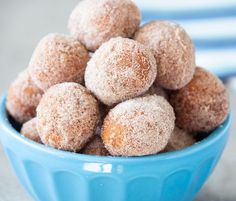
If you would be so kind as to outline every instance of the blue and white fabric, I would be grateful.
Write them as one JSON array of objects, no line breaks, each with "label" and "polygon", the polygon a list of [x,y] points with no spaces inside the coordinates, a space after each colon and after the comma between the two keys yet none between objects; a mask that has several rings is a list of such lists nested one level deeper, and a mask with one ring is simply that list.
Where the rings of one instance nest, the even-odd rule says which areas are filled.
[{"label": "blue and white fabric", "polygon": [[196,61],[198,65],[208,69],[222,78],[230,77],[236,75],[236,0],[191,0],[193,1],[185,0],[135,0],[142,12],[143,23],[157,19],[174,21],[182,25],[194,41],[196,48]]}]

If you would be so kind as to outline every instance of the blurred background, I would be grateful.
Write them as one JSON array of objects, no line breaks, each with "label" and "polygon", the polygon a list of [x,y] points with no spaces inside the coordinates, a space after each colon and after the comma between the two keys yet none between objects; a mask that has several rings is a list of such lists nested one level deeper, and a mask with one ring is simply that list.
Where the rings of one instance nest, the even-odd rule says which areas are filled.
[{"label": "blurred background", "polygon": [[[229,91],[233,116],[236,114],[236,107],[234,103],[236,100],[236,82],[234,77],[236,74],[236,0],[200,0],[196,1],[178,0],[167,1],[155,0],[136,0],[143,14],[143,23],[155,19],[166,19],[178,22],[185,28],[192,38],[196,46],[197,64],[208,69],[224,79]],[[0,0],[0,93],[2,94],[20,71],[26,68],[32,53],[36,45],[41,38],[48,33],[52,32],[67,33],[67,21],[70,13],[73,8],[78,2],[78,0],[62,1],[64,0],[42,0],[38,1],[26,0]],[[213,174],[203,188],[196,199],[196,201],[236,201],[236,192],[235,188],[236,184],[236,132],[236,122],[233,118],[230,139],[222,158]],[[9,165],[0,145],[0,201],[31,201],[31,199],[24,191],[18,182]]]}]

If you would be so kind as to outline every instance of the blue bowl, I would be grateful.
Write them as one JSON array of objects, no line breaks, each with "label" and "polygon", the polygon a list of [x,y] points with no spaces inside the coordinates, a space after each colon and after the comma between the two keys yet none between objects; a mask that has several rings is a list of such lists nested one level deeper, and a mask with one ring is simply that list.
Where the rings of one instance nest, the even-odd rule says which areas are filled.
[{"label": "blue bowl", "polygon": [[1,141],[7,156],[19,180],[29,194],[37,201],[158,201],[189,201],[194,198],[215,167],[224,149],[228,137],[230,121],[230,114],[224,123],[207,137],[198,143],[183,150],[174,152],[142,157],[103,157],[78,154],[57,150],[34,142],[21,136],[11,125],[8,120],[5,109],[5,97],[3,97],[0,103],[0,123],[1,127],[0,134]]}]

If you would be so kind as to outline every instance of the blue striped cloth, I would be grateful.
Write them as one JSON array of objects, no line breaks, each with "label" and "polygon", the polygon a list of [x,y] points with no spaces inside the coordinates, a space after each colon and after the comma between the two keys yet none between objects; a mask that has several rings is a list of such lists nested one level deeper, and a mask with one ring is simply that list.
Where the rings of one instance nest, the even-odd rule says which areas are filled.
[{"label": "blue striped cloth", "polygon": [[140,9],[141,7],[143,23],[157,19],[174,21],[182,25],[194,41],[196,48],[196,61],[197,65],[204,67],[221,77],[225,78],[236,75],[236,0],[226,0],[222,1],[218,0],[198,0],[194,1],[184,0],[173,0],[169,1],[157,0],[135,0]]}]

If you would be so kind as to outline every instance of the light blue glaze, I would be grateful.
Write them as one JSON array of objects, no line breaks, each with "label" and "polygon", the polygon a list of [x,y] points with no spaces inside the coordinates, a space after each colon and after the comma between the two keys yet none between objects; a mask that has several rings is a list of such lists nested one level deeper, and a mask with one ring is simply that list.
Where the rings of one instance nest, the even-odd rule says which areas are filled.
[{"label": "light blue glaze", "polygon": [[209,137],[194,145],[183,150],[170,153],[165,153],[157,155],[141,157],[103,157],[77,154],[54,149],[34,142],[21,136],[17,131],[13,129],[7,119],[5,109],[5,96],[3,96],[0,103],[0,138],[6,154],[19,180],[29,194],[37,201],[189,201],[193,199],[209,176],[212,172],[222,153],[228,137],[228,133],[230,122],[230,114],[222,126],[216,129]]}]

